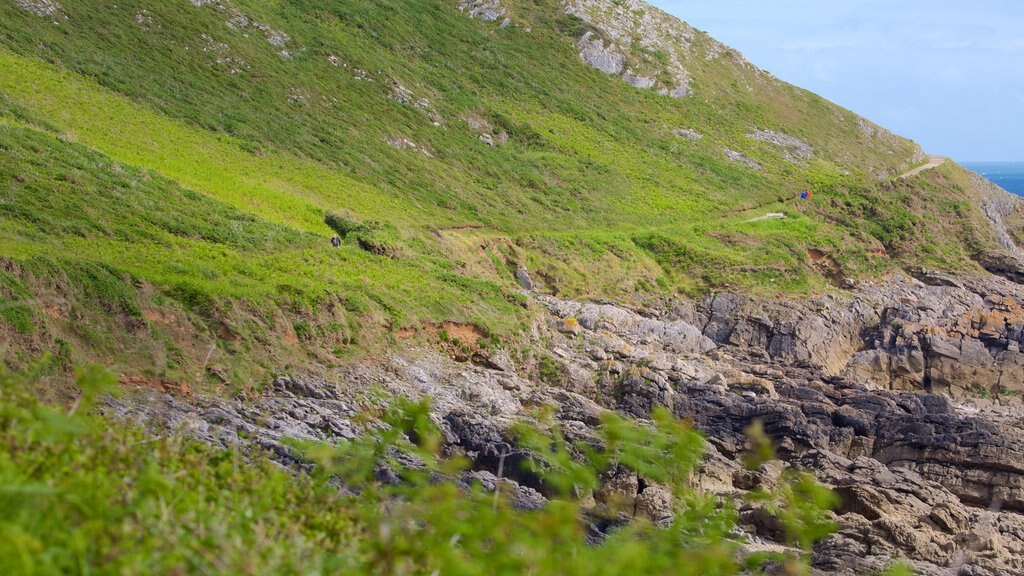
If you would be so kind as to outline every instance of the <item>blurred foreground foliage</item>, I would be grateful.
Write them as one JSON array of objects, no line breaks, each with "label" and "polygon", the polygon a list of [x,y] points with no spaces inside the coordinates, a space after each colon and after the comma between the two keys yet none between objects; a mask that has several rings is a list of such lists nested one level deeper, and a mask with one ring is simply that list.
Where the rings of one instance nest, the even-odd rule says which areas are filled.
[{"label": "blurred foreground foliage", "polygon": [[[0,573],[5,574],[617,574],[719,574],[760,573],[766,564],[781,564],[788,573],[807,573],[807,553],[744,556],[735,537],[735,512],[731,502],[689,488],[688,479],[700,460],[703,438],[663,410],[646,425],[609,414],[596,432],[598,446],[572,445],[540,414],[536,426],[514,428],[517,448],[532,455],[524,462],[550,489],[550,501],[538,511],[518,510],[506,493],[511,484],[499,479],[496,492],[451,481],[468,468],[468,459],[443,450],[442,433],[430,417],[428,404],[397,400],[366,423],[369,432],[360,439],[336,444],[295,444],[314,464],[309,474],[285,468],[253,449],[216,447],[194,441],[181,431],[140,427],[96,414],[106,394],[114,391],[114,378],[98,366],[78,370],[79,400],[69,407],[44,405],[35,398],[34,389],[45,364],[26,373],[0,373]],[[675,500],[672,524],[660,527],[639,518],[619,526],[600,544],[588,543],[584,495],[597,488],[599,473],[613,466],[624,466],[670,490]],[[776,494],[765,495],[790,533],[791,542],[805,552],[831,529],[826,511],[835,498],[808,475],[793,475]],[[401,482],[381,483],[380,469],[390,469]]]}]

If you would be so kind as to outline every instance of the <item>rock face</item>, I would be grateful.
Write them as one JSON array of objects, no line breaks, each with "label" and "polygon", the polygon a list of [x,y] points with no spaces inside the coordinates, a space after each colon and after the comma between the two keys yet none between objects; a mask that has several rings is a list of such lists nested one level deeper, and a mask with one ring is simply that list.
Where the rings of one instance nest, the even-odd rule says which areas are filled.
[{"label": "rock face", "polygon": [[742,164],[754,170],[762,170],[762,165],[751,158],[740,152],[730,149],[725,149],[724,152],[725,156],[731,161]]},{"label": "rock face", "polygon": [[15,0],[15,4],[19,7],[40,17],[53,15],[59,12],[61,9],[60,5],[54,0]]},{"label": "rock face", "polygon": [[801,163],[814,157],[813,148],[806,142],[798,138],[779,132],[771,130],[757,130],[752,133],[747,135],[748,138],[769,143],[774,145],[781,149],[783,158],[794,163]]},{"label": "rock face", "polygon": [[[579,41],[580,57],[585,63],[606,73],[620,76],[623,80],[638,88],[656,90],[662,94],[681,99],[691,94],[691,81],[687,63],[693,59],[714,60],[727,54],[739,65],[755,70],[744,58],[691,26],[640,0],[624,0],[618,3],[607,0],[563,0],[566,13],[577,16],[600,32],[601,39],[593,32],[587,32]],[[652,54],[664,55],[664,59],[656,58]]]},{"label": "rock face", "polygon": [[1024,281],[1024,251],[1014,242],[1007,225],[1007,220],[1019,210],[1021,198],[1008,193],[983,177],[972,173],[971,178],[971,187],[974,199],[987,218],[991,229],[994,233],[1000,247],[986,250],[978,261],[990,272],[1019,283]]},{"label": "rock face", "polygon": [[838,513],[838,531],[817,545],[813,565],[827,574],[853,575],[878,572],[897,555],[909,558],[918,574],[1017,574],[1024,568],[1020,534],[1024,524],[1021,515],[965,506],[938,484],[924,478],[910,469],[886,466],[871,458],[861,457],[852,460],[834,457],[821,451],[807,454],[801,464],[814,467],[822,480],[834,486],[842,501]]},{"label": "rock face", "polygon": [[703,135],[693,129],[685,129],[681,128],[673,131],[675,135],[685,140],[694,141],[701,139]]},{"label": "rock face", "polygon": [[[111,400],[107,409],[114,416],[167,424],[219,445],[251,444],[264,448],[286,465],[303,466],[284,440],[289,437],[330,441],[362,433],[357,414],[380,405],[364,391],[377,388],[393,395],[432,398],[432,415],[445,434],[446,449],[470,457],[475,470],[455,480],[511,494],[515,505],[526,510],[543,506],[552,492],[541,478],[520,465],[530,454],[517,445],[509,428],[539,406],[549,406],[568,440],[592,442],[603,413],[611,409],[642,419],[660,405],[694,424],[709,439],[708,451],[696,481],[705,490],[729,496],[776,485],[784,468],[811,469],[842,498],[834,517],[839,530],[816,547],[812,561],[817,574],[860,574],[880,571],[895,558],[908,559],[921,574],[1016,574],[1024,572],[1024,416],[1020,345],[1024,334],[1024,300],[1018,286],[997,278],[954,278],[921,271],[920,280],[896,277],[862,285],[855,291],[824,295],[801,301],[763,301],[724,293],[643,313],[607,303],[580,303],[531,292],[545,319],[535,332],[536,345],[545,347],[564,375],[557,386],[543,385],[509,363],[499,370],[454,361],[436,351],[410,350],[381,362],[344,368],[330,377],[294,376],[277,378],[264,398],[251,402],[149,394],[133,400]],[[670,493],[623,467],[606,472],[592,498],[589,536],[597,543],[614,527],[635,518],[670,523],[674,508]],[[779,522],[753,503],[739,509],[746,548],[764,549],[783,537]],[[739,464],[747,442],[745,430],[757,421],[774,440],[777,459],[752,472]],[[990,399],[967,398],[978,387],[989,391]],[[382,481],[398,481],[393,472],[380,470]]]},{"label": "rock face", "polygon": [[504,15],[505,11],[498,0],[461,0],[459,6],[465,13],[471,17],[490,22],[496,21]]},{"label": "rock face", "polygon": [[704,333],[714,341],[742,348],[746,355],[760,355],[775,362],[811,366],[828,375],[841,375],[872,388],[933,391],[961,397],[970,392],[1007,401],[1017,399],[1024,386],[1020,349],[1024,334],[1024,302],[1016,285],[992,278],[985,281],[960,280],[922,273],[923,282],[913,278],[897,277],[881,282],[863,284],[859,291],[848,296],[826,295],[799,302],[752,302],[727,294],[710,297],[703,303],[698,320],[707,322]]},{"label": "rock face", "polygon": [[577,46],[580,50],[580,58],[589,66],[597,69],[608,74],[620,74],[625,66],[625,56],[613,46],[607,45],[599,38],[595,38],[592,32],[587,32],[580,40]]},{"label": "rock face", "polygon": [[278,377],[273,383],[266,396],[252,403],[210,398],[179,398],[150,391],[144,393],[144,401],[109,400],[105,411],[110,415],[135,421],[143,425],[158,425],[189,434],[210,443],[230,447],[248,443],[267,450],[285,464],[299,464],[298,456],[282,441],[287,438],[324,441],[340,438],[353,438],[362,433],[362,427],[351,422],[359,407],[351,401],[344,399],[337,385],[323,379],[311,377]]},{"label": "rock face", "polygon": [[[814,563],[824,573],[858,574],[881,570],[896,556],[912,560],[921,574],[942,574],[961,567],[973,574],[1019,573],[1024,568],[1022,550],[1024,447],[1020,394],[1009,394],[989,403],[987,411],[960,403],[978,371],[942,361],[940,355],[953,353],[937,343],[956,334],[960,351],[983,347],[973,365],[985,365],[998,380],[1020,387],[1014,318],[1006,318],[1022,300],[1016,286],[993,279],[980,282],[964,280],[957,286],[932,286],[908,278],[868,285],[851,297],[825,296],[809,302],[755,302],[727,293],[650,318],[624,311],[600,313],[601,323],[588,320],[582,306],[548,299],[554,315],[579,314],[583,332],[574,337],[579,353],[561,356],[583,366],[591,358],[610,358],[597,364],[605,404],[642,419],[657,405],[666,406],[704,431],[716,451],[702,481],[717,491],[746,490],[762,482],[735,464],[746,446],[744,431],[753,421],[761,421],[787,465],[813,470],[843,498],[838,514],[839,532],[817,547]],[[703,333],[716,347],[694,345],[669,352],[657,329],[630,329],[641,326],[677,326],[683,324]],[[909,373],[921,369],[918,380],[892,380],[893,369],[882,373],[866,386],[850,373],[864,369],[859,360],[866,351]],[[915,319],[903,327],[927,342],[918,359],[896,340],[875,335],[899,315]],[[777,528],[752,509],[742,516],[757,537],[778,537]],[[997,350],[985,346],[980,333],[989,325],[1001,327],[986,338]],[[930,374],[934,393],[927,393],[924,374]],[[573,345],[555,340],[552,345],[570,350]],[[927,276],[928,281],[940,284],[941,277]]]}]

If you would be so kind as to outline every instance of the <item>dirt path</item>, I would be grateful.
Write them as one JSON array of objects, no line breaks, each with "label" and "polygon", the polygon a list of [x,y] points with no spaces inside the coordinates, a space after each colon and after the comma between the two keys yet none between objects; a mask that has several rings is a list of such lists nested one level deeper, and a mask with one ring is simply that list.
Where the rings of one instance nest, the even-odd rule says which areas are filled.
[{"label": "dirt path", "polygon": [[757,222],[772,219],[785,219],[785,213],[769,213],[764,215],[746,220],[740,223],[743,224]]},{"label": "dirt path", "polygon": [[898,177],[902,179],[908,178],[916,175],[923,171],[937,167],[943,164],[947,161],[947,158],[939,156],[930,156],[928,163],[906,172]]}]

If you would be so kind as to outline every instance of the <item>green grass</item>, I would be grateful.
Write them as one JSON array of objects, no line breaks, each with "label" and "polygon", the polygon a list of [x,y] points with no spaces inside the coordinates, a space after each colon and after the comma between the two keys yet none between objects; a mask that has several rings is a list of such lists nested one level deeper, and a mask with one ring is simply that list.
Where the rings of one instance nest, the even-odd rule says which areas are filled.
[{"label": "green grass", "polygon": [[[136,361],[120,357],[118,349],[132,349],[132,336],[123,332],[130,316],[142,323],[142,309],[168,308],[149,295],[138,293],[141,283],[158,287],[157,295],[175,301],[212,328],[227,322],[254,350],[275,348],[274,335],[296,321],[335,322],[340,314],[353,326],[377,325],[363,334],[428,321],[453,320],[476,323],[505,334],[521,320],[522,311],[495,282],[461,276],[448,260],[432,257],[394,259],[363,251],[350,239],[340,250],[330,247],[327,237],[271,222],[185,188],[156,173],[121,164],[90,149],[24,126],[0,122],[0,148],[7,161],[0,165],[0,181],[9,183],[0,198],[3,257],[17,263],[18,275],[36,286],[36,294],[10,273],[3,276],[0,322],[23,335],[37,330],[40,299],[71,299],[73,315],[93,316],[95,324],[47,319],[46,341],[70,332],[82,353],[137,371]],[[157,373],[178,368],[154,359]],[[233,361],[241,365],[252,363],[245,353]],[[158,328],[151,324],[143,332],[156,335]],[[296,320],[279,319],[278,309]],[[251,327],[250,318],[263,328]],[[336,310],[325,316],[324,307]]]},{"label": "green grass", "polygon": [[[491,496],[461,494],[442,484],[399,494],[370,490],[345,499],[321,478],[289,475],[255,454],[240,455],[41,405],[32,396],[93,399],[97,373],[71,387],[67,375],[75,363],[98,360],[118,373],[147,376],[228,394],[257,391],[272,373],[324,369],[392,347],[396,328],[445,321],[474,323],[489,335],[487,346],[505,345],[527,329],[531,312],[512,274],[525,266],[543,288],[571,298],[612,298],[642,307],[669,294],[697,295],[711,288],[794,294],[826,289],[829,279],[807,261],[811,248],[831,255],[848,278],[876,274],[911,265],[976,270],[973,258],[996,246],[964,172],[951,164],[903,181],[879,182],[872,175],[909,165],[915,146],[902,138],[868,138],[852,113],[725,58],[687,61],[696,95],[678,100],[635,88],[580,64],[574,44],[589,27],[553,0],[503,0],[515,25],[506,28],[466,18],[451,0],[239,0],[198,6],[186,1],[126,0],[114,4],[61,0],[59,13],[41,19],[9,1],[0,5],[0,361],[21,368],[49,350],[56,361],[38,380],[0,374],[0,573],[381,573],[559,573],[650,572],[735,573],[738,561],[721,538],[732,524],[709,500],[690,499],[678,531],[625,530],[604,548],[583,545],[576,502],[560,503],[533,517],[494,506]],[[822,533],[821,491],[799,478],[786,488],[798,544]],[[789,163],[772,145],[745,137],[754,129],[778,129],[811,143],[816,157],[806,164]],[[489,148],[468,123],[480,117],[509,142]],[[575,468],[562,451],[548,456],[586,485],[595,471]],[[757,172],[725,159],[724,148],[743,152],[765,167]],[[693,450],[646,462],[684,465],[698,454]],[[342,454],[350,459],[388,444],[370,441]],[[690,127],[705,137],[692,143],[672,133]],[[633,429],[639,445],[664,437]],[[783,220],[748,221],[767,212],[785,212]],[[557,381],[557,370],[542,359],[542,376]],[[633,50],[631,56],[662,60],[666,55]],[[795,199],[808,186],[816,191],[810,203]],[[341,249],[328,244],[335,232],[346,238]],[[553,444],[544,436],[533,445],[541,453]]]},{"label": "green grass", "polygon": [[[3,232],[9,240],[8,252],[17,257],[73,258],[110,265],[164,286],[194,284],[212,296],[256,301],[289,291],[283,287],[296,287],[295,292],[312,304],[355,284],[369,283],[371,292],[382,296],[416,293],[412,300],[395,302],[391,307],[406,309],[411,318],[426,310],[451,298],[441,286],[452,282],[450,269],[440,267],[427,274],[432,261],[395,260],[371,255],[349,244],[341,249],[331,249],[325,237],[270,223],[177,185],[160,175],[123,166],[95,152],[28,129],[0,124],[0,144],[10,161],[0,167],[0,178],[18,183],[7,191]],[[434,279],[433,290],[412,281],[417,277],[424,282]],[[486,288],[467,280],[464,285]]]},{"label": "green grass", "polygon": [[[971,254],[989,241],[961,181],[954,195],[947,191],[954,177],[931,174],[893,184],[878,184],[869,174],[909,164],[914,145],[904,139],[869,140],[853,115],[807,92],[760,75],[728,58],[689,61],[696,94],[679,100],[636,89],[580,64],[574,44],[587,27],[552,1],[507,1],[515,25],[504,29],[465,17],[451,1],[235,2],[227,12],[210,5],[131,0],[100,9],[85,1],[63,1],[58,25],[9,3],[0,4],[0,145],[7,161],[0,165],[0,258],[41,269],[29,292],[68,292],[111,320],[121,312],[100,307],[82,290],[63,290],[60,270],[107,270],[131,291],[137,309],[151,307],[153,293],[200,316],[211,329],[221,324],[264,326],[244,336],[248,351],[275,348],[281,326],[364,325],[358,346],[369,347],[391,328],[439,319],[473,322],[508,335],[524,318],[512,272],[524,264],[562,295],[642,302],[666,292],[694,294],[719,286],[770,293],[818,291],[827,282],[805,257],[810,248],[828,251],[850,277],[878,273],[917,257],[949,268],[969,266]],[[814,145],[816,158],[805,165],[788,163],[773,146],[744,136],[757,128],[782,130]],[[66,329],[21,304],[6,308],[1,320],[21,335],[32,331],[50,343]],[[327,213],[342,215],[359,229],[340,250],[328,249]],[[480,116],[510,140],[494,149],[484,144],[465,119]],[[921,226],[935,205],[965,215],[972,226]],[[743,151],[765,167],[757,172],[725,159],[724,148]],[[706,137],[691,143],[672,134],[678,127],[695,128]],[[771,210],[787,212],[786,220],[744,222]],[[815,188],[815,202],[800,204],[794,199],[804,187]],[[867,255],[883,246],[895,257],[881,261]],[[395,100],[397,81],[411,94],[405,104]],[[387,142],[403,137],[418,147],[396,149]],[[278,31],[289,37],[283,48],[268,41]],[[348,319],[330,318],[329,307],[345,309]],[[251,24],[228,24],[236,10]]]},{"label": "green grass", "polygon": [[30,290],[19,280],[6,271],[0,271],[0,320],[12,327],[18,334],[27,335],[35,331],[35,313],[31,303],[34,298]]},{"label": "green grass", "polygon": [[395,203],[339,174],[307,161],[285,154],[252,154],[241,147],[239,142],[227,136],[211,134],[161,116],[94,85],[40,63],[0,53],[1,90],[9,97],[25,104],[37,115],[57,121],[67,139],[100,150],[118,162],[155,170],[187,186],[202,190],[214,198],[266,220],[303,230],[324,232],[323,215],[325,209],[344,208],[360,213],[403,213]]},{"label": "green grass", "polygon": [[[69,71],[62,73],[6,55],[2,91],[23,106],[58,121],[62,130],[120,161],[156,169],[186,185],[271,219],[309,228],[319,223],[317,208],[347,209],[364,218],[443,225],[473,222],[500,229],[539,231],[613,225],[672,225],[696,213],[707,216],[789,193],[806,180],[766,145],[742,137],[756,124],[781,125],[818,145],[851,139],[851,127],[831,117],[837,110],[799,91],[775,87],[749,96],[719,79],[746,80],[746,70],[715,61],[702,80],[719,100],[711,103],[695,98],[678,101],[633,89],[578,64],[570,45],[581,27],[550,4],[513,3],[523,25],[499,31],[466,18],[449,4],[393,2],[238,4],[251,17],[289,34],[292,58],[285,58],[258,33],[233,30],[224,25],[225,15],[210,7],[129,2],[104,12],[66,2],[67,26],[49,26],[13,7],[5,7],[4,45],[24,55],[44,57]],[[511,144],[494,150],[479,143],[462,118],[477,113],[512,134]],[[443,126],[435,127],[425,112],[390,101],[392,77],[427,99]],[[205,48],[204,33],[250,66],[232,75]],[[722,158],[725,145],[756,157],[769,174],[755,174]],[[387,137],[407,137],[433,151],[433,158],[387,146]],[[695,144],[681,142],[670,130],[686,124],[709,135]],[[138,26],[132,16],[145,8],[160,29]],[[862,146],[874,165],[900,161]],[[305,95],[305,106],[288,102],[295,91]],[[353,67],[368,71],[370,80],[355,80]],[[347,67],[332,66],[328,54]]]}]

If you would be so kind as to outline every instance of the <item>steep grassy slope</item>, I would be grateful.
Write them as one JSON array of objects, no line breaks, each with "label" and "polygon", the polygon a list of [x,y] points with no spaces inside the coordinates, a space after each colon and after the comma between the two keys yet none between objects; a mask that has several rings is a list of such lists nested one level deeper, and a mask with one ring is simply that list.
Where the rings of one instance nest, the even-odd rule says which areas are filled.
[{"label": "steep grassy slope", "polygon": [[[438,318],[457,317],[503,324],[503,318],[515,318],[514,304],[493,285],[454,274],[451,263],[441,258],[392,259],[373,255],[351,245],[326,251],[319,236],[269,222],[179,186],[160,175],[121,165],[98,153],[24,126],[0,122],[0,148],[5,156],[0,178],[18,184],[6,191],[4,220],[0,225],[8,264],[0,274],[4,281],[3,318],[9,320],[7,346],[43,337],[21,354],[20,364],[54,345],[87,351],[118,366],[125,365],[187,380],[192,373],[181,373],[208,352],[202,345],[188,352],[179,347],[211,342],[201,334],[204,321],[220,317],[217,342],[227,352],[258,352],[238,342],[273,345],[304,342],[323,349],[326,358],[345,355],[373,309],[378,305],[390,313],[389,321],[414,323]],[[119,358],[119,352],[134,349],[139,353]],[[51,343],[46,332],[62,335]],[[242,366],[255,360],[248,354]]]},{"label": "steep grassy slope", "polygon": [[[917,161],[918,148],[809,93],[777,81],[699,33],[687,61],[692,94],[681,99],[634,87],[581,63],[577,43],[586,32],[606,39],[608,30],[570,15],[556,0],[503,2],[509,26],[469,18],[454,0],[353,2],[192,0],[119,2],[116,6],[74,1],[3,0],[0,7],[0,238],[3,356],[15,366],[45,350],[104,361],[123,371],[178,381],[247,382],[291,363],[332,363],[387,342],[396,328],[449,320],[473,323],[500,334],[511,334],[527,320],[512,272],[526,266],[545,290],[642,302],[666,293],[693,293],[721,285],[771,292],[819,290],[838,278],[874,273],[928,256],[930,265],[971,267],[970,254],[990,240],[967,190],[949,186],[954,168],[891,185],[884,180]],[[353,226],[366,223],[374,238],[349,237],[341,250],[330,249],[326,213],[342,214]],[[814,149],[808,157],[786,157],[790,149],[748,136],[761,129],[784,133]],[[669,57],[636,43],[629,56],[655,66]],[[958,216],[958,225],[921,227],[935,209]],[[808,259],[809,249],[828,254],[841,271]],[[754,216],[786,211],[787,219],[749,222]],[[797,193],[815,188],[814,202],[799,202]]]}]

